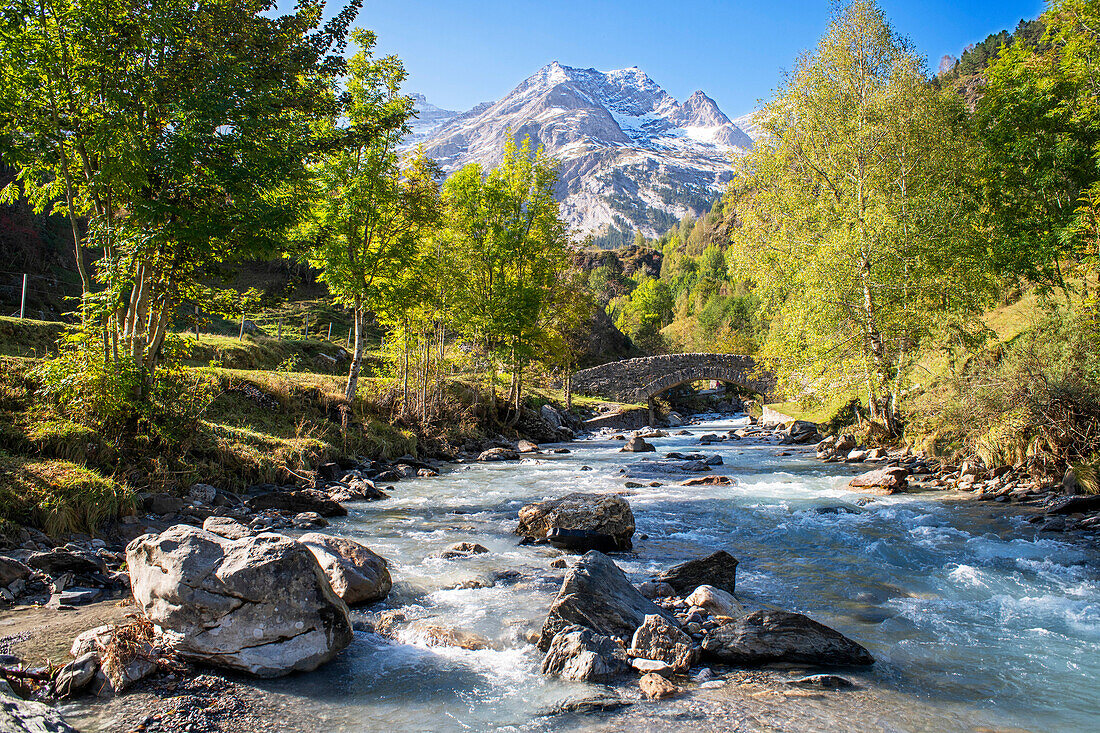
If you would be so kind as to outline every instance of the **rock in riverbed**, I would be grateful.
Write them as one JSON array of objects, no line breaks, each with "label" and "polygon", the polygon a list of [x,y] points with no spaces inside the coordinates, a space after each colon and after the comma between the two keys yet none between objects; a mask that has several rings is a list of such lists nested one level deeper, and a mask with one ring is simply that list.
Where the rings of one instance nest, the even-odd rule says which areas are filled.
[{"label": "rock in riverbed", "polygon": [[392,588],[392,582],[386,560],[361,544],[350,540],[317,533],[308,533],[298,539],[307,547],[317,560],[335,593],[349,606],[383,600]]},{"label": "rock in riverbed", "polygon": [[177,525],[160,534],[137,537],[127,548],[127,559],[135,599],[151,621],[163,630],[166,643],[186,659],[267,677],[280,676],[295,671],[308,671],[331,659],[354,639],[346,605],[334,592],[316,559],[306,546],[286,537],[267,533],[234,541],[185,525]]},{"label": "rock in riverbed", "polygon": [[678,694],[683,690],[674,684],[660,675],[655,673],[648,673],[639,679],[639,686],[644,696],[649,699],[657,700],[670,698]]},{"label": "rock in riverbed", "polygon": [[625,652],[619,644],[610,638],[578,625],[572,625],[562,629],[552,639],[541,666],[542,673],[574,681],[607,682],[629,671],[630,665]]},{"label": "rock in riverbed", "polygon": [[699,650],[693,643],[691,638],[676,625],[658,615],[647,615],[642,625],[634,633],[631,644],[631,651],[636,657],[666,663],[674,672],[686,672],[698,658]]},{"label": "rock in riverbed", "polygon": [[[620,496],[609,494],[594,494],[575,492],[560,498],[526,505],[519,511],[519,525],[515,533],[531,539],[545,539],[555,530],[577,531],[608,536],[615,550],[631,550],[635,526],[634,517],[628,502]],[[567,534],[559,533],[563,539]]]},{"label": "rock in riverbed", "polygon": [[347,512],[345,508],[322,492],[312,489],[302,489],[293,491],[275,491],[256,496],[249,500],[248,505],[252,511],[260,511],[271,509],[296,514],[307,512],[314,512],[323,517],[339,517],[346,516]]},{"label": "rock in riverbed", "polygon": [[496,447],[482,452],[478,457],[477,461],[486,462],[493,462],[519,460],[519,452],[508,448]]},{"label": "rock in riverbed", "polygon": [[905,491],[908,485],[907,480],[910,473],[906,468],[893,467],[870,471],[855,477],[849,483],[849,487],[867,490],[881,494],[892,494]]},{"label": "rock in riverbed", "polygon": [[669,612],[643,597],[618,566],[606,555],[594,551],[586,554],[570,569],[544,623],[538,643],[539,650],[548,650],[552,640],[562,629],[575,624],[589,628],[601,635],[629,639],[645,621],[647,615],[656,615],[675,625],[676,621]]},{"label": "rock in riverbed", "polygon": [[875,660],[865,648],[842,634],[803,615],[785,611],[755,611],[714,630],[703,642],[704,653],[724,663],[739,666],[754,666],[782,662],[818,665],[871,665]]},{"label": "rock in riverbed", "polygon": [[711,555],[677,565],[658,576],[657,580],[668,584],[678,593],[686,595],[702,585],[710,585],[731,593],[735,593],[737,559],[724,550],[719,550]]},{"label": "rock in riverbed", "polygon": [[66,724],[56,709],[38,702],[26,701],[18,698],[4,679],[0,678],[0,730],[4,733],[76,733],[75,729]]},{"label": "rock in riverbed", "polygon": [[740,604],[732,594],[710,585],[701,585],[692,592],[685,600],[692,606],[701,608],[713,615],[731,618],[735,618],[743,614],[743,610]]},{"label": "rock in riverbed", "polygon": [[656,450],[654,446],[646,441],[642,437],[635,435],[619,450],[622,452],[652,452]]}]

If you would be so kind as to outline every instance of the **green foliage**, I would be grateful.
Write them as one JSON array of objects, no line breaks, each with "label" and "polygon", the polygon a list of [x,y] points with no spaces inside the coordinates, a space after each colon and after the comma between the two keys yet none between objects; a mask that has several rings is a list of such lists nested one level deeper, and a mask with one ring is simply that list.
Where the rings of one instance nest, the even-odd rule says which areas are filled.
[{"label": "green foliage", "polygon": [[[297,218],[295,188],[305,180],[307,158],[334,140],[320,122],[339,113],[335,84],[346,63],[340,53],[356,3],[323,22],[323,0],[304,0],[290,16],[272,16],[267,0],[126,0],[122,2],[21,0],[0,9],[0,134],[7,161],[18,166],[18,179],[3,194],[8,202],[22,193],[40,210],[69,214],[85,296],[82,313],[85,323],[107,331],[110,357],[123,373],[135,370],[148,379],[161,355],[176,305],[195,298],[201,283],[234,262],[272,254],[283,244],[287,226]],[[90,275],[82,259],[85,244],[100,248],[104,256]]]},{"label": "green foliage", "polygon": [[522,369],[537,356],[537,344],[551,325],[556,292],[560,292],[562,270],[567,266],[567,233],[552,190],[557,178],[556,162],[547,157],[541,148],[533,152],[528,138],[520,146],[509,140],[500,166],[484,175],[478,165],[470,164],[452,175],[444,186],[443,195],[446,206],[446,244],[448,265],[456,273],[454,307],[461,317],[456,325],[483,358],[491,391],[496,371],[503,368],[512,374],[512,397],[519,413]]},{"label": "green foliage", "polygon": [[948,84],[958,79],[982,73],[996,60],[1003,49],[1015,43],[1025,48],[1036,48],[1043,38],[1044,28],[1041,20],[1025,20],[1020,21],[1014,32],[1010,33],[1006,30],[988,36],[982,41],[967,47],[953,67],[941,74],[937,80],[942,84]]},{"label": "green foliage", "polygon": [[1091,463],[1100,453],[1100,331],[1096,326],[1096,314],[1088,309],[1059,309],[1053,310],[1044,321],[1007,344],[999,344],[967,361],[942,383],[934,384],[911,401],[909,408],[914,436],[924,435],[939,438],[938,451],[981,455],[989,465],[1014,464],[1042,455],[1051,456],[1062,462]]},{"label": "green foliage", "polygon": [[1075,277],[1084,275],[1083,299],[1088,299],[1088,278],[1095,278],[1100,262],[1100,165],[1100,67],[1097,63],[1100,45],[1096,31],[1100,10],[1095,3],[1081,0],[1055,0],[1041,19],[1047,33],[1037,46],[1018,43],[1006,47],[986,72],[987,81],[974,116],[985,155],[982,194],[987,206],[996,263],[1005,275],[1027,278],[1048,287],[1073,290]]},{"label": "green foliage", "polygon": [[936,323],[971,318],[987,289],[985,258],[972,221],[972,154],[961,104],[955,95],[937,92],[928,82],[922,61],[887,23],[879,7],[870,0],[855,0],[840,9],[815,52],[803,56],[776,96],[759,116],[769,136],[744,158],[730,200],[742,224],[734,230],[734,274],[753,283],[769,326],[761,353],[788,393],[847,391],[863,383],[874,415],[896,434],[893,405],[911,353]]},{"label": "green foliage", "polygon": [[[39,382],[38,397],[56,408],[57,414],[70,421],[123,444],[139,437],[156,445],[188,441],[195,425],[212,398],[208,379],[176,367],[160,367],[154,387],[148,394],[143,394],[144,375],[124,362],[113,362],[103,356],[103,342],[83,331],[62,338],[58,345],[59,355],[41,361],[31,374]],[[179,339],[169,339],[169,347],[176,348]]]},{"label": "green foliage", "polygon": [[615,319],[616,326],[644,350],[659,354],[667,349],[661,334],[661,329],[672,321],[674,305],[671,292],[667,284],[661,279],[647,277],[643,275],[629,297],[612,301],[609,308]]}]

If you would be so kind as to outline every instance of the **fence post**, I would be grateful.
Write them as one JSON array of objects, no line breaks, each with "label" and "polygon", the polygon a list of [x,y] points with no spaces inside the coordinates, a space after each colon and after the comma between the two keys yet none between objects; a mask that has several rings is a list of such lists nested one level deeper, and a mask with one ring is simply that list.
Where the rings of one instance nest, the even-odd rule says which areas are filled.
[{"label": "fence post", "polygon": [[239,340],[243,340],[244,331],[245,323],[245,314],[242,312],[240,327]]},{"label": "fence post", "polygon": [[353,334],[354,326],[349,327],[349,332],[347,342],[347,346],[350,350],[352,343],[352,338]]},{"label": "fence post", "polygon": [[28,281],[28,276],[25,272],[23,275],[22,290],[21,302],[20,311],[20,320],[24,319],[27,287]]},{"label": "fence post", "polygon": [[277,339],[280,340],[282,336],[283,318],[279,316],[278,320],[277,335]]},{"label": "fence post", "polygon": [[327,340],[331,342],[332,338],[332,323],[330,320],[330,323],[328,327]]},{"label": "fence post", "polygon": [[307,313],[305,316],[305,333],[304,338],[308,340],[309,336],[309,316]]}]

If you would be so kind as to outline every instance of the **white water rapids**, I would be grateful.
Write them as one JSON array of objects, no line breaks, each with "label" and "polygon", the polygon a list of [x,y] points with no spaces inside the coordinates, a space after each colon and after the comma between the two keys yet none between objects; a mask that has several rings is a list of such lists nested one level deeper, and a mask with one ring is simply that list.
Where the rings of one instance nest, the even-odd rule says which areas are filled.
[{"label": "white water rapids", "polygon": [[[742,440],[700,447],[698,435],[739,427],[745,420],[717,420],[688,427],[692,435],[653,439],[660,457],[673,450],[723,456],[715,472],[736,478],[734,486],[680,487],[689,474],[645,476],[665,485],[626,491],[636,519],[635,553],[612,557],[637,582],[674,564],[724,548],[740,560],[737,594],[754,601],[803,612],[861,642],[878,660],[870,671],[841,670],[859,689],[798,697],[747,693],[735,683],[719,689],[694,689],[681,699],[654,703],[638,699],[634,682],[624,681],[624,694],[635,703],[615,713],[545,716],[561,700],[598,693],[600,688],[542,678],[538,670],[541,655],[524,638],[539,627],[566,571],[549,567],[559,552],[546,546],[518,546],[513,530],[522,504],[575,491],[616,491],[655,454],[620,453],[621,442],[600,438],[569,444],[570,455],[539,455],[514,463],[449,466],[439,477],[399,482],[386,502],[349,504],[350,517],[337,521],[326,531],[356,539],[390,560],[396,586],[382,608],[397,608],[426,623],[475,632],[491,640],[495,648],[478,651],[427,645],[411,630],[398,643],[364,632],[334,661],[313,673],[260,684],[265,690],[292,695],[319,733],[331,731],[828,730],[965,731],[1003,729],[1062,731],[1100,730],[1100,553],[1058,535],[1040,534],[1024,511],[1001,505],[945,500],[933,493],[878,497],[863,507],[844,485],[859,468],[815,461],[810,448],[779,447],[777,440]],[[432,555],[459,541],[480,542],[491,553],[444,561]],[[465,582],[510,572],[491,587],[457,588]]]}]

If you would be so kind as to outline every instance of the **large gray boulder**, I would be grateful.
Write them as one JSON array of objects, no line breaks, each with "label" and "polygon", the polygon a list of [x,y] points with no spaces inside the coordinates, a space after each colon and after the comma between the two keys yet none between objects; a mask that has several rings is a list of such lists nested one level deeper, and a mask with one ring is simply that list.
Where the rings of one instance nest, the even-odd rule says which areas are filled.
[{"label": "large gray boulder", "polygon": [[299,541],[307,547],[317,560],[337,595],[349,606],[383,600],[392,588],[392,581],[386,560],[363,545],[351,540],[310,532],[300,537]]},{"label": "large gray boulder", "polygon": [[630,505],[623,497],[612,494],[598,494],[574,492],[560,498],[526,505],[519,511],[519,525],[515,533],[531,539],[544,539],[556,531],[579,532],[610,537],[609,549],[630,550],[635,529],[634,517]]},{"label": "large gray boulder", "polygon": [[354,639],[346,604],[335,594],[315,557],[305,545],[284,536],[266,533],[233,541],[191,526],[177,525],[158,535],[148,534],[134,539],[126,549],[134,597],[148,618],[162,631],[165,642],[185,659],[241,671],[262,677],[276,677],[295,671],[308,671],[331,659]]},{"label": "large gray boulder", "polygon": [[886,495],[902,492],[907,489],[909,472],[907,469],[899,467],[891,467],[869,471],[849,480],[849,487]]},{"label": "large gray boulder", "polygon": [[615,640],[578,625],[572,625],[563,629],[553,637],[542,663],[541,670],[544,674],[556,676],[569,680],[593,682],[609,682],[614,678],[630,671],[631,667],[625,651]]},{"label": "large gray boulder", "polygon": [[875,662],[868,650],[842,634],[801,614],[784,611],[767,610],[752,612],[713,631],[703,642],[703,653],[721,662],[737,666],[754,666],[785,662],[815,665],[869,665]]},{"label": "large gray boulder", "polygon": [[650,614],[660,616],[674,625],[678,625],[674,617],[667,611],[644,597],[631,583],[623,571],[607,556],[599,552],[592,551],[585,554],[569,571],[543,625],[537,647],[544,652],[549,648],[554,636],[567,627],[575,624],[591,629],[601,635],[629,640]]}]

